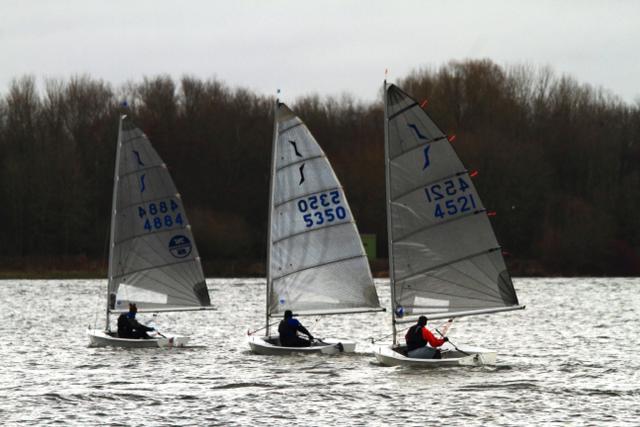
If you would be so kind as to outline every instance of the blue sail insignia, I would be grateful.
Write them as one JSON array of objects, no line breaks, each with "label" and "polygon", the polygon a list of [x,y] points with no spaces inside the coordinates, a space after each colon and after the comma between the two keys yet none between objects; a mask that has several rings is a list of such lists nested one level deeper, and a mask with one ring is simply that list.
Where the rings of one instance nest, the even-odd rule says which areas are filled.
[{"label": "blue sail insignia", "polygon": [[305,179],[303,171],[305,164],[303,163],[300,167],[299,169],[301,178],[299,184],[300,186],[304,181]]},{"label": "blue sail insignia", "polygon": [[425,170],[430,164],[429,153],[430,145],[426,145],[424,149],[424,163],[423,170]]},{"label": "blue sail insignia", "polygon": [[408,124],[408,127],[412,129],[415,133],[417,138],[423,140],[427,140],[427,137],[423,136],[420,131],[415,124]]},{"label": "blue sail insignia", "polygon": [[145,166],[145,165],[142,161],[139,152],[135,150],[132,150],[133,152],[136,156],[138,165],[141,166]]},{"label": "blue sail insignia", "polygon": [[145,183],[145,174],[142,174],[140,177],[140,182],[141,186],[140,191],[141,193],[145,191],[146,188]]},{"label": "blue sail insignia", "polygon": [[289,143],[293,146],[295,154],[299,157],[303,157],[299,152],[297,148],[297,145],[295,141],[291,140],[289,140]]}]

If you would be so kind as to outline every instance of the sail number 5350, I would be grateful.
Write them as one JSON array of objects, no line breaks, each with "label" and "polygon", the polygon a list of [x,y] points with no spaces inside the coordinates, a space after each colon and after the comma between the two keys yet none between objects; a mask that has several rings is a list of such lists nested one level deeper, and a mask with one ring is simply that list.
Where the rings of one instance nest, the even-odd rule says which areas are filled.
[{"label": "sail number 5350", "polygon": [[317,225],[323,225],[325,222],[330,223],[338,219],[343,220],[346,216],[346,209],[341,205],[340,195],[339,191],[330,191],[332,192],[315,195],[299,200],[297,204],[299,212],[303,213],[303,219],[307,228]]}]

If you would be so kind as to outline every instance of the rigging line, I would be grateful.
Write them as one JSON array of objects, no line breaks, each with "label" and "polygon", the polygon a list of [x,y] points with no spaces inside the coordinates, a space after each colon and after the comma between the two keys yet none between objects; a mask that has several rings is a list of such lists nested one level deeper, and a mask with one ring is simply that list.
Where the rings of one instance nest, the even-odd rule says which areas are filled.
[{"label": "rigging line", "polygon": [[[433,180],[426,183],[423,183],[406,191],[399,195],[395,196],[393,202],[397,202],[400,199],[404,197],[417,191],[441,182],[462,176],[463,175],[468,174],[468,170],[465,170],[448,175],[444,177]],[[477,196],[477,190],[476,193]]]},{"label": "rigging line", "polygon": [[286,165],[280,167],[276,169],[276,172],[279,172],[290,167],[295,166],[299,164],[304,163],[308,161],[312,161],[317,159],[326,158],[326,156],[323,152],[323,154],[314,156],[293,162]]},{"label": "rigging line", "polygon": [[473,258],[477,256],[497,250],[502,249],[499,247],[497,247],[472,254],[443,263],[424,269],[409,275],[400,279],[395,279],[398,281],[404,281],[420,275],[433,270],[440,268],[468,259]]},{"label": "rigging line", "polygon": [[302,125],[304,125],[304,123],[299,117],[295,116],[294,116],[298,121],[299,119],[299,123],[296,124],[278,131],[278,134],[279,136],[290,130]]},{"label": "rigging line", "polygon": [[322,267],[324,266],[342,262],[351,260],[359,258],[363,258],[367,256],[359,253],[359,255],[348,257],[343,258],[322,263],[306,267],[272,278],[272,281],[280,280],[291,275],[295,274],[311,269]]},{"label": "rigging line", "polygon": [[344,188],[340,185],[331,187],[325,189],[317,190],[293,197],[284,201],[280,202],[276,204],[274,202],[273,210],[293,201],[321,193],[333,191],[340,191]]},{"label": "rigging line", "polygon": [[478,214],[486,211],[486,209],[480,209],[461,216],[452,217],[446,220],[430,224],[412,231],[398,238],[394,239],[394,243],[403,241],[409,238],[417,235],[427,230],[440,226],[449,224],[460,220],[472,217]]},{"label": "rigging line", "polygon": [[356,224],[352,219],[347,221],[325,225],[320,227],[313,228],[312,230],[305,230],[282,237],[273,241],[272,240],[272,245],[277,244],[285,240],[301,235],[318,231],[324,230],[330,228],[347,224]]}]

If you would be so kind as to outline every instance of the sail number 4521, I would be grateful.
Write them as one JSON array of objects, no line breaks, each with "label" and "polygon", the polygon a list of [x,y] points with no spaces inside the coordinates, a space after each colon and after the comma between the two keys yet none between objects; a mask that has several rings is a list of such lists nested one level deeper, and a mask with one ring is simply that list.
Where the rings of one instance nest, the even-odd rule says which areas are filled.
[{"label": "sail number 4521", "polygon": [[433,184],[424,188],[426,197],[429,203],[435,203],[434,209],[433,213],[434,217],[442,219],[446,216],[454,216],[460,213],[469,212],[476,209],[476,202],[472,193],[466,194],[466,192],[470,187],[463,177],[452,178],[440,183]]},{"label": "sail number 4521", "polygon": [[139,217],[144,223],[144,230],[149,232],[153,230],[158,230],[164,228],[170,228],[176,225],[182,226],[184,222],[180,210],[179,212],[180,206],[172,199],[168,199],[170,200],[150,203],[144,205],[138,206],[138,213]]},{"label": "sail number 4521", "polygon": [[337,219],[341,220],[345,218],[347,214],[345,209],[341,204],[340,195],[339,191],[332,191],[328,193],[317,194],[300,200],[297,203],[299,212],[303,213],[303,219],[307,228],[317,225],[321,225],[325,223],[331,223]]}]

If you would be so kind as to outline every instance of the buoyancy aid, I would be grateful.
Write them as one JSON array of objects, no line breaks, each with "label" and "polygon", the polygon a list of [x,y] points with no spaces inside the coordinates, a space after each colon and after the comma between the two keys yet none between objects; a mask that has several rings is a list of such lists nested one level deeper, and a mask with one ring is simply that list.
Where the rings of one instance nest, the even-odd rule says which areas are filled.
[{"label": "buoyancy aid", "polygon": [[423,337],[422,330],[423,326],[417,324],[408,329],[405,338],[407,345],[407,350],[410,351],[427,345],[427,341]]}]

